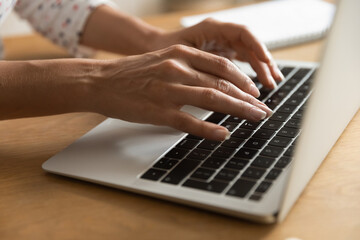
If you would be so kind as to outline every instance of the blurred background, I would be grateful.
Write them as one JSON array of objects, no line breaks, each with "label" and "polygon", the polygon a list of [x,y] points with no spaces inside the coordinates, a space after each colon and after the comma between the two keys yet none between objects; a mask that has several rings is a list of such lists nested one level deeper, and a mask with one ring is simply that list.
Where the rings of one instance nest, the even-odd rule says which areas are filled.
[{"label": "blurred background", "polygon": [[[175,11],[197,9],[211,9],[225,7],[235,3],[252,2],[256,0],[129,0],[111,0],[118,5],[121,11],[137,16],[142,17],[146,17],[157,14]],[[4,24],[0,27],[0,36],[11,36],[28,34],[32,32],[31,27],[24,21],[18,18],[15,13],[12,13],[6,20]]]}]

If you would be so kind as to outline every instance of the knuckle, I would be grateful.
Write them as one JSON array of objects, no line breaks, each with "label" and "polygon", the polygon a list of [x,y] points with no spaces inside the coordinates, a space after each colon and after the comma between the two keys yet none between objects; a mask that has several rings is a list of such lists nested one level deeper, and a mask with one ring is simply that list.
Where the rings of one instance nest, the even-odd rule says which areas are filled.
[{"label": "knuckle", "polygon": [[217,63],[219,66],[220,70],[224,72],[228,72],[231,71],[233,66],[232,67],[232,62],[228,59],[226,58],[220,57],[217,59]]},{"label": "knuckle", "polygon": [[244,25],[238,25],[242,30],[247,32],[251,32],[248,26]]},{"label": "knuckle", "polygon": [[166,59],[159,64],[159,68],[160,72],[166,75],[171,75],[178,74],[183,71],[180,63],[173,59]]},{"label": "knuckle", "polygon": [[210,104],[210,105],[214,104],[217,100],[218,96],[218,90],[209,88],[208,89],[204,89],[203,92],[203,98],[206,104]]},{"label": "knuckle", "polygon": [[228,93],[229,93],[231,88],[231,84],[227,81],[223,79],[217,79],[216,82],[216,89],[227,94]]},{"label": "knuckle", "polygon": [[176,60],[172,59],[167,59],[163,61],[162,60],[161,66],[162,68],[167,69],[174,69],[178,68],[178,64]]},{"label": "knuckle", "polygon": [[245,94],[244,98],[244,102],[245,101],[253,105],[257,103],[256,97],[255,99],[253,96],[249,94]]},{"label": "knuckle", "polygon": [[181,44],[176,44],[174,45],[173,45],[169,47],[169,51],[170,55],[175,56],[184,55],[182,54],[188,53],[189,49],[190,48],[186,46]]},{"label": "knuckle", "polygon": [[219,22],[218,21],[211,17],[206,18],[204,21],[203,19],[203,23],[207,24],[211,24]]}]

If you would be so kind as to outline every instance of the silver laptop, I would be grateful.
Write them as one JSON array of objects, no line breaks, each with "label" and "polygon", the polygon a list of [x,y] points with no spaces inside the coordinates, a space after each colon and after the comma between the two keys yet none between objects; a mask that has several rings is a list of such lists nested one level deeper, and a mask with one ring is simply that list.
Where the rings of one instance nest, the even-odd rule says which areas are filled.
[{"label": "silver laptop", "polygon": [[261,93],[260,99],[276,112],[273,116],[259,123],[254,123],[221,113],[215,113],[192,107],[185,107],[184,110],[201,118],[227,127],[232,134],[229,140],[222,142],[209,141],[165,127],[137,124],[114,119],[107,119],[67,148],[43,164],[43,169],[49,172],[109,186],[234,216],[265,223],[271,223],[283,220],[337,139],[359,108],[360,102],[360,16],[358,12],[360,1],[344,0],[339,3],[334,23],[328,39],[320,67],[314,63],[280,61],[281,70],[286,77],[276,90],[268,91],[258,83]]}]

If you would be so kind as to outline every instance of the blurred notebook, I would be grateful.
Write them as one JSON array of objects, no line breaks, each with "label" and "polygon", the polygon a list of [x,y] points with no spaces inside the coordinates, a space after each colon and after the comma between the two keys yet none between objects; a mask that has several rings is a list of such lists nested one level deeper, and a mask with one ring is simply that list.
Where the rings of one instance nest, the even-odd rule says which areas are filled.
[{"label": "blurred notebook", "polygon": [[185,17],[181,19],[181,24],[186,27],[194,25],[209,17],[225,22],[229,22],[247,25],[258,38],[270,49],[278,48],[313,40],[320,38],[329,30],[335,11],[335,5],[319,0],[281,0],[277,1],[272,1],[221,11],[199,15]]}]

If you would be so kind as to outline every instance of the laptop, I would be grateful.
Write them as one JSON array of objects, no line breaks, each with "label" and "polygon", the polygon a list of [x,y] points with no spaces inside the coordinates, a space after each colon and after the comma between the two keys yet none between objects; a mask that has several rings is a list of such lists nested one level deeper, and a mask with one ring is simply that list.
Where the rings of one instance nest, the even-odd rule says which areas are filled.
[{"label": "laptop", "polygon": [[284,219],[329,151],[360,106],[360,55],[360,27],[360,16],[357,11],[360,7],[360,1],[343,0],[339,2],[336,16],[328,38],[321,64],[302,62],[279,61],[279,65],[286,78],[275,90],[267,90],[258,83],[261,94],[260,99],[275,111],[272,117],[257,123],[251,122],[232,116],[187,106],[183,109],[199,118],[225,126],[231,133],[230,139],[223,142],[210,141],[165,127],[132,123],[114,119],[107,119],[68,147],[48,160],[43,165],[43,169],[49,172],[167,200],[262,223],[280,222]]}]

